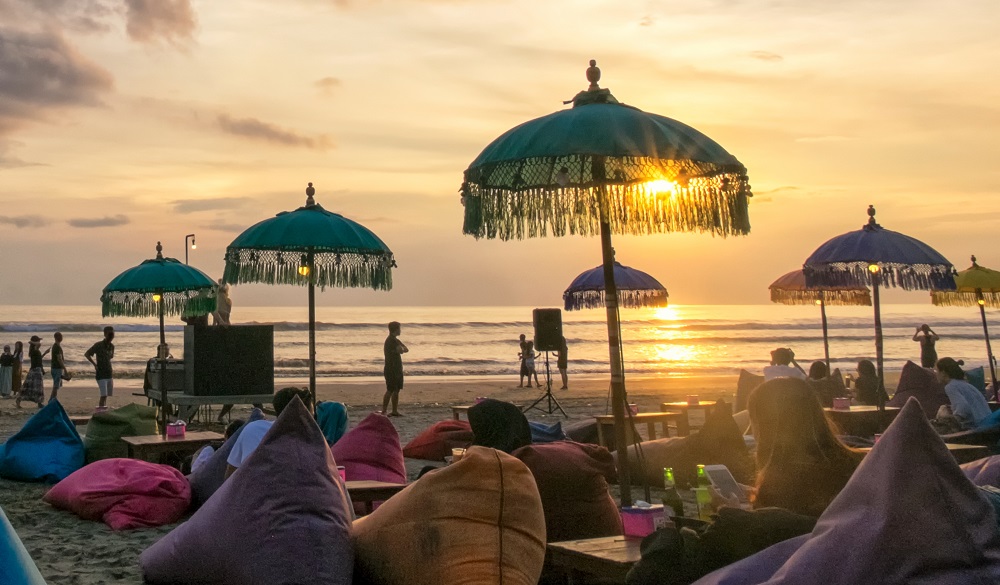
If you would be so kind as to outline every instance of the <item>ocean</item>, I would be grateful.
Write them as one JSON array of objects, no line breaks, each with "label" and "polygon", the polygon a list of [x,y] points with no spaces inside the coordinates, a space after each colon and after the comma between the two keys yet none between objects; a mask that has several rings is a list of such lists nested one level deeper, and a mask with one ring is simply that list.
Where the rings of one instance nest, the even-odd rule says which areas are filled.
[{"label": "ocean", "polygon": [[[518,377],[518,334],[532,335],[532,307],[317,307],[317,372],[320,377],[380,378],[383,364],[382,347],[388,321],[402,322],[402,339],[411,351],[403,357],[407,376]],[[734,375],[742,368],[757,372],[768,363],[770,350],[791,346],[803,368],[823,356],[819,308],[814,306],[757,305],[676,305],[664,309],[622,310],[622,342],[627,375],[640,377]],[[70,370],[88,376],[92,369],[82,355],[100,337],[103,326],[112,325],[116,328],[116,377],[141,378],[147,359],[154,356],[159,330],[155,319],[102,319],[99,306],[0,306],[0,344],[12,344],[38,333],[48,348],[56,329],[64,334],[63,346]],[[968,367],[987,363],[978,308],[937,307],[930,305],[884,305],[883,312],[886,368],[899,369],[907,359],[919,358],[919,345],[911,339],[917,325],[928,323],[942,337],[938,344],[939,355],[964,359]],[[278,378],[307,377],[308,324],[306,307],[237,307],[233,310],[233,323],[269,323],[274,325],[275,373]],[[562,311],[563,331],[568,343],[570,375],[598,376],[608,373],[607,329],[604,310]],[[873,317],[871,307],[828,307],[832,366],[852,370],[859,359],[874,359]],[[174,355],[183,355],[183,324],[175,318],[167,318],[166,335]],[[996,319],[998,311],[988,311],[988,319]],[[544,372],[544,357],[538,362]]]}]

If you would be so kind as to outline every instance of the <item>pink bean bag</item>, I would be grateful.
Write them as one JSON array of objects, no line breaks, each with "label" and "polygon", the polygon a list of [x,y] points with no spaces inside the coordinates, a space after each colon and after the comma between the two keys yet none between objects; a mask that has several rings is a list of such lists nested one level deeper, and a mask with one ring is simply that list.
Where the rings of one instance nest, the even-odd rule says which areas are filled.
[{"label": "pink bean bag", "polygon": [[991,486],[1000,488],[1000,455],[997,455],[973,461],[960,466],[964,474],[977,486]]},{"label": "pink bean bag", "polygon": [[616,503],[609,492],[608,482],[617,480],[613,456],[607,449],[601,446],[562,441],[521,447],[511,454],[526,465],[533,475],[541,497],[548,542],[554,542],[619,535],[623,533],[621,517]]},{"label": "pink bean bag", "polygon": [[191,488],[185,476],[170,466],[129,459],[112,458],[94,462],[71,474],[46,493],[43,500],[54,507],[72,512],[85,519],[103,521],[115,530],[165,525],[178,521],[186,512],[191,502]]},{"label": "pink bean bag", "polygon": [[397,483],[406,483],[407,477],[403,453],[398,433],[389,418],[377,413],[372,413],[357,426],[345,434],[330,449],[334,459],[345,468],[347,478],[352,481],[359,480],[370,480]]},{"label": "pink bean bag", "polygon": [[451,455],[451,448],[463,448],[469,446],[475,438],[470,425],[467,421],[446,420],[434,424],[409,442],[403,449],[404,457],[438,461],[443,461],[446,456]]}]

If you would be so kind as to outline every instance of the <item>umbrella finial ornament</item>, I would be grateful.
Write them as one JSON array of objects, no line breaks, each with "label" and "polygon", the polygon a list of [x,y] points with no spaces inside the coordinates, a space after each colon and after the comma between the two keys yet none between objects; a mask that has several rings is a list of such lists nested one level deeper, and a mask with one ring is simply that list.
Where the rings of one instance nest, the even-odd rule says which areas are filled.
[{"label": "umbrella finial ornament", "polygon": [[596,60],[592,59],[589,62],[590,65],[586,71],[586,77],[590,84],[588,91],[595,91],[600,89],[598,83],[601,77],[601,72],[597,65]]},{"label": "umbrella finial ornament", "polygon": [[872,230],[876,228],[881,228],[881,226],[877,223],[875,218],[876,210],[873,205],[869,205],[867,211],[869,218],[867,223],[863,228],[867,230]]},{"label": "umbrella finial ornament", "polygon": [[157,257],[155,258],[159,259],[163,259],[161,242],[158,241],[156,247]]},{"label": "umbrella finial ornament", "polygon": [[315,205],[314,194],[315,194],[315,190],[312,182],[309,182],[306,191],[307,198],[306,202],[306,206],[310,207]]},{"label": "umbrella finial ornament", "polygon": [[971,260],[973,267],[979,266],[977,264],[977,260],[975,255],[971,255]]}]

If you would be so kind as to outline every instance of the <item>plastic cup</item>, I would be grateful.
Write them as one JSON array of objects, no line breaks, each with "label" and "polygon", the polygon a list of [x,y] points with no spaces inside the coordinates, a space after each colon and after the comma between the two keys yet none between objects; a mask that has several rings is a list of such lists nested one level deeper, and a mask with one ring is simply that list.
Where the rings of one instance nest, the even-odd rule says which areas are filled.
[{"label": "plastic cup", "polygon": [[632,415],[637,415],[639,412],[639,408],[637,404],[633,403],[629,403],[629,409]]},{"label": "plastic cup", "polygon": [[345,482],[347,481],[346,476],[346,467],[342,466],[337,466],[338,472],[342,481]]},{"label": "plastic cup", "polygon": [[462,448],[452,448],[452,462],[454,463],[459,461],[465,456],[466,449]]}]

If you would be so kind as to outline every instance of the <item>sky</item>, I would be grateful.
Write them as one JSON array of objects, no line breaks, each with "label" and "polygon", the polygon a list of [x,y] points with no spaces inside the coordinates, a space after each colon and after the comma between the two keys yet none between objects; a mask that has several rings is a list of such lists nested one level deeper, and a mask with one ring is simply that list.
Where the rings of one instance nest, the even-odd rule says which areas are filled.
[{"label": "sky", "polygon": [[[555,111],[585,86],[587,60],[597,59],[605,86],[622,102],[682,121],[716,140],[747,167],[753,190],[750,236],[723,238],[698,233],[615,237],[617,260],[658,277],[676,304],[767,303],[769,282],[795,268],[826,239],[863,225],[867,204],[875,204],[881,225],[925,241],[963,270],[974,252],[982,265],[1000,268],[995,228],[1000,218],[1000,40],[994,28],[1000,16],[997,0],[965,0],[958,5],[925,0],[703,0],[282,0],[0,0],[0,304],[97,304],[101,289],[118,273],[154,255],[159,240],[167,255],[183,259],[185,234],[197,234],[189,262],[213,276],[221,276],[225,247],[247,226],[304,203],[306,182],[314,182],[319,203],[368,227],[393,249],[397,263],[392,291],[330,289],[316,296],[320,305],[486,305],[559,306],[562,292],[574,276],[601,263],[598,238],[541,238],[504,242],[463,236],[459,191],[463,171],[488,143],[514,125]],[[231,291],[236,306],[304,304],[304,288],[242,285]],[[888,301],[925,303],[926,293],[890,292]]]}]

